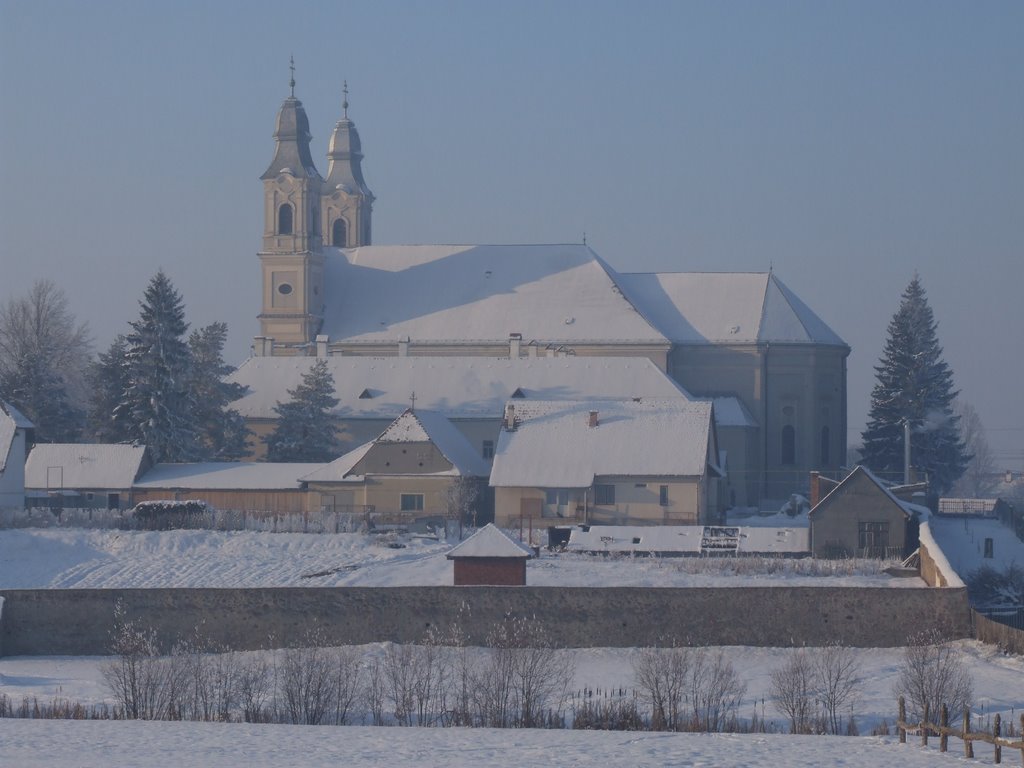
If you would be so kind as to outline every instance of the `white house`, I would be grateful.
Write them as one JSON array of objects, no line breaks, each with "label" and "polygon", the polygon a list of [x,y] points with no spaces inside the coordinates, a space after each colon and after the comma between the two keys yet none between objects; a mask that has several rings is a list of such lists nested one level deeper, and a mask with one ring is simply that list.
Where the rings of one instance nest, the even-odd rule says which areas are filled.
[{"label": "white house", "polygon": [[34,425],[10,404],[0,401],[0,507],[23,507],[25,496],[25,469],[28,434]]}]

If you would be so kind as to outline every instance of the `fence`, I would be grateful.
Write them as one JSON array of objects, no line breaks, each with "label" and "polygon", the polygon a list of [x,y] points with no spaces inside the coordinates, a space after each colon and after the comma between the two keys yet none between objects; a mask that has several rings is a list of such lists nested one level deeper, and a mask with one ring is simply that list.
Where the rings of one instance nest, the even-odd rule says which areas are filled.
[{"label": "fence", "polygon": [[1000,713],[994,716],[992,734],[985,731],[971,731],[971,713],[969,707],[964,708],[962,723],[960,728],[950,728],[947,704],[941,704],[939,724],[931,722],[928,703],[924,705],[923,717],[920,723],[907,723],[906,718],[906,704],[904,696],[900,696],[898,702],[898,716],[896,724],[900,744],[906,743],[908,732],[920,733],[921,746],[927,746],[931,735],[939,736],[940,741],[939,752],[948,752],[948,740],[951,735],[963,741],[965,758],[974,758],[974,742],[978,741],[992,744],[994,749],[994,763],[998,764],[1002,763],[1002,748],[1021,750],[1022,765],[1024,765],[1024,713],[1020,717],[1020,728],[1017,742],[1002,737],[1002,725]]},{"label": "fence", "polygon": [[1008,652],[1024,655],[1024,613],[1019,608],[1015,615],[1001,617],[997,620],[994,616],[987,616],[975,609],[972,609],[972,618],[975,631],[975,638],[983,642],[993,644]]},{"label": "fence", "polygon": [[[356,506],[299,513],[278,513],[244,510],[218,510],[210,508],[202,512],[192,513],[175,521],[174,527],[182,529],[201,529],[221,531],[247,531],[285,533],[337,533],[364,530],[383,521],[372,506]],[[44,508],[20,509],[21,508],[0,509],[0,529],[31,528],[77,528],[139,530],[147,527],[133,516],[131,510],[112,510],[95,508],[51,510]]]}]

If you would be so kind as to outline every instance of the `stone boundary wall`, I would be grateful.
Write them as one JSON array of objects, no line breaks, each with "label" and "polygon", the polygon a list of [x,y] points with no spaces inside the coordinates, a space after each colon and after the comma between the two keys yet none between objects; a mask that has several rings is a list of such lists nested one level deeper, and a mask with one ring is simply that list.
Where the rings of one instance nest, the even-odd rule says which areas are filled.
[{"label": "stone boundary wall", "polygon": [[4,655],[88,655],[108,653],[116,607],[141,624],[154,629],[165,649],[198,626],[202,635],[221,646],[242,650],[299,645],[308,627],[316,625],[329,645],[358,644],[382,641],[417,642],[431,626],[443,628],[457,620],[473,645],[483,645],[493,624],[514,617],[534,617],[544,623],[561,647],[625,647],[649,645],[673,636],[694,645],[813,646],[836,642],[859,647],[899,647],[913,632],[933,628],[950,637],[973,637],[970,612],[965,589],[828,587],[600,588],[525,587],[458,587],[328,588],[0,590],[4,608],[0,624],[0,652]]}]

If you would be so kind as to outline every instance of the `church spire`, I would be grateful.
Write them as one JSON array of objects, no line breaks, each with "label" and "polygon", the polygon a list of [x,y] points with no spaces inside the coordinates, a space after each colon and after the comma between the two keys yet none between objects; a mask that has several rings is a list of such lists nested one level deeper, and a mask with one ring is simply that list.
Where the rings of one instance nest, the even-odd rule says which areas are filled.
[{"label": "church spire", "polygon": [[324,217],[322,230],[328,243],[338,247],[353,247],[370,244],[371,215],[374,198],[364,179],[361,164],[363,157],[360,138],[354,123],[348,116],[349,100],[349,91],[346,79],[343,83],[343,117],[336,123],[329,142],[327,177],[324,186],[324,196],[322,208]]},{"label": "church spire", "polygon": [[286,172],[297,178],[321,179],[313,161],[310,150],[311,135],[309,129],[309,121],[301,101],[295,97],[294,57],[290,57],[290,66],[291,74],[289,82],[290,94],[284,101],[277,115],[274,137],[276,144],[275,154],[273,160],[261,179],[266,180]]}]

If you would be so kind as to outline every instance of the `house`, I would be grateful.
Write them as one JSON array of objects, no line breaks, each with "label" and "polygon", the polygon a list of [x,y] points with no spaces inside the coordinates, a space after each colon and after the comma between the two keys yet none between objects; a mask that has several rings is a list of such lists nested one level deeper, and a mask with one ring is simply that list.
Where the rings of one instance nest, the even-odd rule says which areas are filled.
[{"label": "house", "polygon": [[488,524],[452,549],[446,558],[453,561],[454,586],[524,586],[526,582],[526,562],[532,555],[532,551],[524,545],[513,540],[493,524]]},{"label": "house", "polygon": [[150,463],[144,446],[116,444],[36,444],[30,452],[25,467],[26,505],[31,507],[124,509],[134,505],[131,488]]},{"label": "house", "polygon": [[711,401],[692,402],[680,398],[664,399],[637,398],[625,401],[509,401],[489,480],[495,494],[495,523],[508,527],[528,523],[536,528],[568,521],[592,524],[639,525],[693,525],[717,521],[721,509],[719,493],[722,477]]},{"label": "house", "polygon": [[312,511],[309,496],[300,477],[324,465],[320,463],[210,462],[206,463],[158,463],[143,474],[133,485],[133,503],[158,500],[200,500],[217,509],[290,514]]},{"label": "house", "polygon": [[460,506],[455,497],[467,484],[479,493],[489,473],[489,465],[456,427],[442,413],[409,408],[373,440],[302,476],[301,480],[321,509],[347,508],[356,505],[372,507],[377,518],[401,520],[451,517],[458,513],[470,513],[467,509],[452,509]]},{"label": "house", "polygon": [[908,544],[916,541],[915,518],[906,502],[902,502],[886,488],[882,481],[863,466],[858,466],[845,478],[831,489],[809,512],[810,542],[813,556],[829,558],[840,557],[862,557],[902,559]]},{"label": "house", "polygon": [[25,502],[25,473],[26,453],[34,425],[12,405],[0,400],[0,508],[10,507],[21,508]]}]

